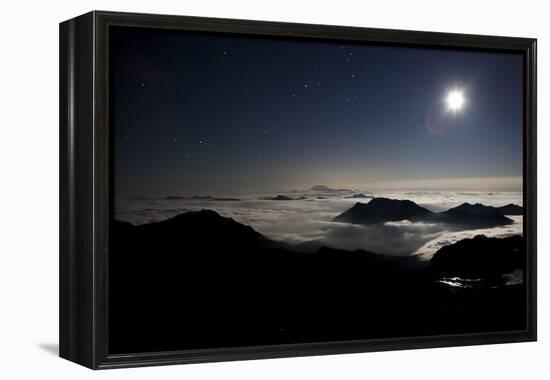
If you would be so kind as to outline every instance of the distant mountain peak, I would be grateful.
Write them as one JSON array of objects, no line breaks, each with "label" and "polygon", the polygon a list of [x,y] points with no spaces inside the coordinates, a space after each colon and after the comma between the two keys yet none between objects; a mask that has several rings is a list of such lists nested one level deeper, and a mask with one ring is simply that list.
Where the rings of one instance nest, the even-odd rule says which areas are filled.
[{"label": "distant mountain peak", "polygon": [[478,227],[486,227],[500,225],[513,224],[512,220],[504,216],[502,212],[496,208],[491,206],[486,206],[479,203],[474,204],[464,203],[439,214],[444,222],[459,224]]},{"label": "distant mountain peak", "polygon": [[281,195],[277,195],[272,197],[266,197],[261,199],[265,200],[282,201],[289,201],[294,200],[296,199],[287,196]]},{"label": "distant mountain peak", "polygon": [[335,217],[334,221],[356,224],[364,224],[364,225],[403,220],[420,221],[433,221],[476,228],[483,228],[502,225],[513,224],[512,220],[504,216],[500,210],[494,207],[484,205],[479,203],[471,204],[467,202],[443,212],[438,213],[434,213],[410,200],[400,200],[381,197],[377,197],[366,203],[356,202],[354,206]]},{"label": "distant mountain peak", "polygon": [[323,185],[315,185],[310,188],[309,191],[328,192],[352,192],[352,190],[350,189],[341,188],[337,189],[331,188],[327,186]]},{"label": "distant mountain peak", "polygon": [[324,185],[315,185],[311,187],[310,190],[315,191],[331,190],[330,188]]},{"label": "distant mountain peak", "polygon": [[347,196],[346,199],[362,199],[375,198],[372,196],[366,195],[362,193],[358,193],[350,196]]},{"label": "distant mountain peak", "polygon": [[356,202],[354,206],[341,214],[335,217],[334,221],[346,222],[354,224],[372,224],[391,221],[423,219],[433,214],[430,210],[424,208],[409,200],[401,200],[379,197],[373,199],[367,203]]},{"label": "distant mountain peak", "polygon": [[472,204],[468,202],[465,202],[457,206],[453,209],[483,209],[490,206],[484,206],[483,204],[479,203]]}]

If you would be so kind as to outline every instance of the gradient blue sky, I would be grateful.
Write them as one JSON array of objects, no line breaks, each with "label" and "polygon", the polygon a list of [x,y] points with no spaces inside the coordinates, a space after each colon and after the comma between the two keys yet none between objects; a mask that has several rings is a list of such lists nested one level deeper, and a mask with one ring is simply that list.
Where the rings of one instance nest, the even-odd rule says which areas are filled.
[{"label": "gradient blue sky", "polygon": [[[222,194],[303,189],[317,184],[365,189],[482,190],[521,190],[522,164],[522,103],[523,63],[521,55],[483,52],[376,46],[313,41],[282,40],[236,36],[127,28],[115,28],[112,32],[112,100],[115,191],[117,195]],[[466,99],[465,107],[455,114],[448,112],[444,99],[451,88],[461,88]]]}]

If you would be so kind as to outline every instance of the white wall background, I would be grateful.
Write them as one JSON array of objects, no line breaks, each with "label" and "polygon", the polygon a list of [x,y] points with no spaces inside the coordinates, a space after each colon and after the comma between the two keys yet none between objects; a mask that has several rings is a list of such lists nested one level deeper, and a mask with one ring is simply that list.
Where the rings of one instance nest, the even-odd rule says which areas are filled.
[{"label": "white wall background", "polygon": [[[550,350],[548,294],[550,272],[546,256],[550,243],[548,238],[550,203],[545,196],[550,178],[550,137],[546,127],[546,106],[549,102],[550,34],[549,9],[545,9],[545,1],[417,0],[308,1],[292,0],[249,1],[243,0],[168,0],[26,1],[3,2],[0,26],[0,93],[1,97],[0,126],[0,377],[4,379],[51,377],[66,379],[100,378],[105,379],[215,379],[286,379],[293,378],[330,379],[382,379],[407,378],[436,379],[548,379],[550,374],[549,354]],[[95,9],[312,23],[418,30],[535,37],[539,39],[539,242],[539,342],[532,343],[345,355],[117,370],[94,372],[56,357],[58,330],[58,79],[58,22]]]}]

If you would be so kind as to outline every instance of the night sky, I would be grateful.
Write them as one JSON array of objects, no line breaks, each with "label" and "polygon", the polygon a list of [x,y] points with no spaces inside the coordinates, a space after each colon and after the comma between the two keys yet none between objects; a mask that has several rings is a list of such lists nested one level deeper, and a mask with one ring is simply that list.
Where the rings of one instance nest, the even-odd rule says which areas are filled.
[{"label": "night sky", "polygon": [[[330,42],[266,39],[229,35],[117,28],[112,31],[112,100],[115,191],[117,195],[210,195],[302,189],[319,184],[337,187],[368,189],[478,190],[521,191],[522,161],[522,56],[512,54],[375,46]],[[445,100],[451,90],[459,90],[465,98],[464,108],[451,112]]]}]

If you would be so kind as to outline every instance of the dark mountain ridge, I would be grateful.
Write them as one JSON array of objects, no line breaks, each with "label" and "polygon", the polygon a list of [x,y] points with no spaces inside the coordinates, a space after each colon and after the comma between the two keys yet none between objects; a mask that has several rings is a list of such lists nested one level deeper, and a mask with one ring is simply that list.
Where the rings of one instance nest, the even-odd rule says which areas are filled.
[{"label": "dark mountain ridge", "polygon": [[478,235],[470,239],[464,239],[453,244],[445,246],[438,250],[433,256],[430,261],[430,269],[440,275],[451,276],[458,276],[470,278],[485,278],[497,276],[512,272],[517,269],[525,270],[525,254],[524,241],[522,237],[517,235],[505,238],[490,238],[483,235]]},{"label": "dark mountain ridge", "polygon": [[307,199],[305,196],[302,196],[295,198],[290,197],[282,195],[277,195],[277,196],[261,198],[263,200],[283,201],[304,200]]},{"label": "dark mountain ridge", "polygon": [[374,198],[374,196],[367,195],[360,193],[356,194],[354,194],[350,196],[344,197],[347,199],[363,199]]},{"label": "dark mountain ridge", "polygon": [[147,352],[239,346],[398,337],[518,329],[524,328],[524,318],[514,310],[521,310],[525,292],[521,286],[474,290],[455,290],[435,281],[439,275],[447,273],[444,265],[430,269],[431,263],[419,261],[416,257],[392,257],[364,251],[349,251],[323,247],[311,253],[296,252],[265,237],[252,228],[208,210],[180,214],[165,221],[136,226],[128,223],[112,221],[110,229],[109,272],[109,346],[112,353]]},{"label": "dark mountain ridge", "polygon": [[504,216],[497,208],[483,205],[479,203],[474,204],[464,203],[460,205],[443,212],[438,215],[445,222],[465,225],[473,227],[490,227],[494,226],[512,224],[512,220]]},{"label": "dark mountain ridge", "polygon": [[515,204],[508,204],[504,206],[502,206],[497,208],[502,214],[507,215],[523,215],[523,207],[519,206]]},{"label": "dark mountain ridge", "polygon": [[435,213],[409,200],[400,200],[384,198],[373,198],[370,202],[366,203],[357,202],[354,206],[333,218],[334,221],[356,224],[364,224],[364,225],[403,220],[418,221],[434,221],[474,228],[480,228],[511,224],[513,221],[505,216],[497,208],[480,204],[474,204],[464,203],[456,207],[440,213]]},{"label": "dark mountain ridge", "polygon": [[397,221],[406,219],[411,220],[416,220],[425,219],[433,213],[427,209],[419,206],[413,202],[408,200],[397,200],[385,198],[374,198],[366,204],[358,202],[351,208],[332,219],[335,221],[340,221],[355,224],[371,224],[389,221]]},{"label": "dark mountain ridge", "polygon": [[344,188],[334,189],[324,185],[315,185],[310,188],[309,191],[326,192],[352,192],[353,190]]}]

